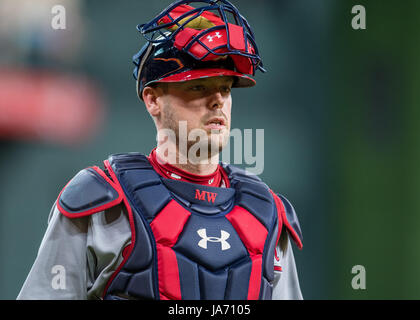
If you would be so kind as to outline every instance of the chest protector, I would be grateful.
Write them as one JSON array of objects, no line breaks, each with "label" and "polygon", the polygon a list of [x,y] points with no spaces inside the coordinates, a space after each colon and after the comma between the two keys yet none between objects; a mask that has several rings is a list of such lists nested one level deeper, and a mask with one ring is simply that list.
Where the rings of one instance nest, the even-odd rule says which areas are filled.
[{"label": "chest protector", "polygon": [[[124,249],[123,260],[108,282],[103,295],[103,299],[163,299],[168,300],[185,299],[189,300],[196,299],[221,300],[271,299],[274,276],[274,253],[282,223],[282,217],[278,212],[274,199],[268,187],[256,176],[247,174],[241,169],[228,165],[223,165],[231,184],[230,188],[217,188],[162,178],[155,171],[145,156],[137,153],[112,155],[105,163],[109,176],[99,169],[91,168],[89,174],[97,177],[97,189],[112,186],[107,196],[97,197],[94,212],[105,209],[112,203],[124,202],[127,208],[132,234],[131,244]],[[72,210],[72,216],[83,215],[87,208],[71,208],[67,204],[74,201],[67,193],[59,196],[58,206],[61,211],[67,213]],[[90,198],[89,203],[91,207],[94,201]],[[106,183],[99,183],[102,178]]]}]

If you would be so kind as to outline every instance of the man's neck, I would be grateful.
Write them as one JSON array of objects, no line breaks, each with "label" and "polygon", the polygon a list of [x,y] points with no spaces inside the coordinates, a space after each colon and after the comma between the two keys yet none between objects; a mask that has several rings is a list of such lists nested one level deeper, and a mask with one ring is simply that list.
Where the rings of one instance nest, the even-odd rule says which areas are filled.
[{"label": "man's neck", "polygon": [[[159,144],[156,150],[156,154],[158,159],[164,163],[168,163],[173,166],[184,171],[194,174],[199,175],[209,175],[213,173],[217,170],[219,162],[219,154],[214,155],[212,158],[201,159],[201,160],[196,159],[192,162],[188,157],[179,152],[178,148],[174,149],[166,148],[159,148]],[[170,150],[174,150],[174,153],[170,154]]]}]

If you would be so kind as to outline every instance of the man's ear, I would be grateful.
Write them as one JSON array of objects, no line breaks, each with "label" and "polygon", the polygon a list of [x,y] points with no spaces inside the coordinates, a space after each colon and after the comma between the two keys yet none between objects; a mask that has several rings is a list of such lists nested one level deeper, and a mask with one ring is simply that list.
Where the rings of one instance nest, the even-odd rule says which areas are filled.
[{"label": "man's ear", "polygon": [[158,99],[162,96],[162,92],[161,88],[157,87],[146,87],[143,89],[142,96],[147,110],[152,117],[157,117],[159,116],[161,111],[160,108],[161,104],[160,106]]}]

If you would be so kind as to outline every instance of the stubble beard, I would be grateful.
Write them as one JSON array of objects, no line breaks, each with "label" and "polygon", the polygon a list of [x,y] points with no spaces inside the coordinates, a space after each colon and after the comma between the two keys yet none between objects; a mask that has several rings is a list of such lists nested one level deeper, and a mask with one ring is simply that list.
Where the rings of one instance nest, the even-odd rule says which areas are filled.
[{"label": "stubble beard", "polygon": [[[187,162],[194,163],[198,159],[202,162],[208,160],[211,164],[214,160],[218,162],[218,156],[229,141],[229,133],[230,129],[227,123],[225,134],[218,131],[213,131],[209,133],[205,130],[201,128],[189,128],[187,122],[187,134],[184,133],[180,126],[181,122],[168,101],[162,108],[163,119],[162,124],[164,129],[170,130],[174,133],[175,141],[170,141],[175,144],[178,155],[178,157],[186,157]],[[191,159],[190,152],[193,147],[195,151],[193,159]],[[191,136],[195,136],[195,132],[200,135],[195,139],[191,139]],[[201,154],[204,149],[207,149],[207,153]],[[186,148],[181,146],[186,145]]]}]

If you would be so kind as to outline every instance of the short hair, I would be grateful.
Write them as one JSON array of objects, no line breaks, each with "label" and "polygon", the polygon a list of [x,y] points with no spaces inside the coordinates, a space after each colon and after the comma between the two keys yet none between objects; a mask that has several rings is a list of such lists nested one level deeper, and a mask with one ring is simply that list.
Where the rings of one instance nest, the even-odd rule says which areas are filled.
[{"label": "short hair", "polygon": [[155,82],[150,84],[147,86],[155,89],[158,88],[158,87],[162,89],[162,91],[166,94],[168,91],[168,83],[164,82]]}]

